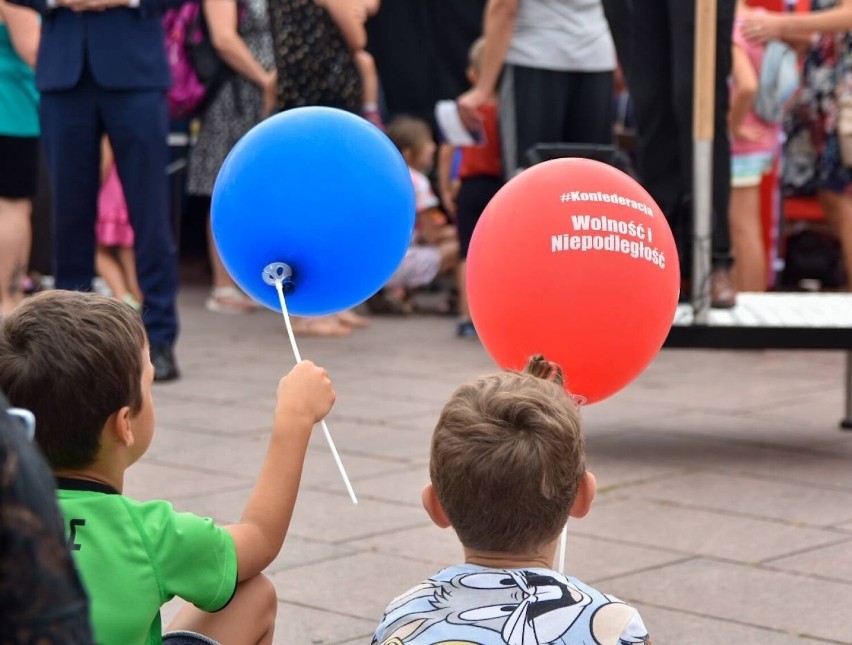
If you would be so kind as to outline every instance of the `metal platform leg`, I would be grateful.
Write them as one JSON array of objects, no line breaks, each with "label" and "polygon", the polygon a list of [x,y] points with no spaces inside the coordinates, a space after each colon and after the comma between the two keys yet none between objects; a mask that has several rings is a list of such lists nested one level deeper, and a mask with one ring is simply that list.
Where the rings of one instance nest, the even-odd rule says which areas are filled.
[{"label": "metal platform leg", "polygon": [[845,400],[845,416],[840,425],[841,429],[846,430],[852,430],[852,351],[847,351],[846,356]]}]

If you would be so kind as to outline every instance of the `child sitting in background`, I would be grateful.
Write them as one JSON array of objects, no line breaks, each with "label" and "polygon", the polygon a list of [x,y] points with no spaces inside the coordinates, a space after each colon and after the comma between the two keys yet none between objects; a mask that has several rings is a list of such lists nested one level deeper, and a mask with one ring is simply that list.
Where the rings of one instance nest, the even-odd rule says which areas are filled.
[{"label": "child sitting in background", "polygon": [[552,568],[557,542],[568,516],[580,518],[588,513],[596,491],[595,478],[585,469],[579,407],[563,388],[561,368],[539,356],[532,357],[524,373],[508,372],[487,376],[459,388],[443,408],[432,438],[429,482],[423,490],[422,501],[427,514],[439,528],[453,527],[463,547],[465,563],[446,568],[392,601],[374,634],[373,645],[423,645],[442,642],[478,643],[484,645],[512,643],[595,643],[599,645],[650,644],[648,633],[636,609]]},{"label": "child sitting in background", "polygon": [[400,151],[408,167],[414,188],[416,216],[414,236],[403,260],[383,290],[369,302],[373,310],[398,313],[408,313],[413,310],[407,290],[430,284],[439,274],[451,272],[458,262],[458,243],[456,229],[449,222],[444,212],[439,207],[439,200],[433,191],[426,175],[431,169],[434,162],[436,147],[429,125],[423,120],[408,116],[398,116],[387,125],[387,135]]},{"label": "child sitting in background", "polygon": [[[144,455],[152,440],[155,422],[152,395],[153,368],[141,317],[125,303],[93,293],[50,291],[33,296],[0,323],[0,387],[13,405],[31,410],[37,420],[36,440],[57,477],[58,497],[74,559],[89,596],[96,641],[102,645],[154,644],[174,639],[181,644],[210,643],[209,638],[229,645],[272,642],[277,602],[276,590],[261,571],[278,555],[292,516],[311,428],[330,411],[335,395],[326,371],[304,360],[279,382],[270,443],[264,463],[239,524],[222,527],[190,513],[177,513],[167,501],[138,502],[122,494],[125,472]],[[161,636],[160,607],[176,595],[188,601],[170,626],[179,636]]]},{"label": "child sitting in background", "polygon": [[101,187],[98,199],[98,211],[96,229],[96,263],[97,273],[103,278],[115,298],[122,300],[138,311],[142,308],[143,296],[137,278],[134,245],[134,232],[129,220],[127,206],[109,141],[105,136],[102,142],[101,175]]},{"label": "child sitting in background", "polygon": [[[459,262],[456,271],[456,280],[459,293],[459,317],[457,336],[468,337],[476,335],[467,303],[466,286],[466,260],[473,231],[484,209],[503,184],[503,177],[499,131],[497,97],[493,94],[479,110],[483,127],[479,134],[482,141],[481,145],[462,147],[457,182],[452,179],[451,167],[455,149],[446,145],[442,147],[439,163],[439,183],[444,207],[456,218],[460,251]],[[478,82],[485,42],[484,38],[480,38],[469,48],[467,76],[472,86]]]}]

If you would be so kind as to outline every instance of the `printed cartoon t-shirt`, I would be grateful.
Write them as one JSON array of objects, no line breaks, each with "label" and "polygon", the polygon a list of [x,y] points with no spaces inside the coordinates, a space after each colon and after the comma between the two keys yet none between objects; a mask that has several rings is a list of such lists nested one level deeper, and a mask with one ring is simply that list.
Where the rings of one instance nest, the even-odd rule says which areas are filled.
[{"label": "printed cartoon t-shirt", "polygon": [[548,569],[495,569],[466,564],[445,569],[394,600],[386,610],[372,641],[373,645],[431,645],[451,642],[455,645],[501,645],[566,644],[624,645],[646,643],[648,633],[636,609],[577,580]]}]

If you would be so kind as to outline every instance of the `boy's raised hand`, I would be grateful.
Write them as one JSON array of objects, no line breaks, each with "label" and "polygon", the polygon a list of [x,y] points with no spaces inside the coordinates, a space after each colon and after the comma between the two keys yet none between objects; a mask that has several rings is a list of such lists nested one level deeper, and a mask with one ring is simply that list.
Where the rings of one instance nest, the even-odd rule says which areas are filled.
[{"label": "boy's raised hand", "polygon": [[336,395],[327,371],[307,359],[298,364],[285,376],[279,381],[275,414],[276,418],[282,417],[289,418],[296,416],[306,418],[312,425],[323,419],[331,409],[335,401]]}]

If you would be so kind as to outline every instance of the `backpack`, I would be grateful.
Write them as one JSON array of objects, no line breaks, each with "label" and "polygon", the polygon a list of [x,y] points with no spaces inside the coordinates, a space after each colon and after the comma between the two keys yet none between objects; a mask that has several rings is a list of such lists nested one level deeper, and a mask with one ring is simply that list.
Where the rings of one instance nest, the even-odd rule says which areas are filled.
[{"label": "backpack", "polygon": [[784,108],[800,85],[800,76],[796,53],[788,45],[776,40],[770,40],[766,45],[759,75],[758,89],[754,104],[754,111],[760,118],[768,123],[778,123],[782,120]]},{"label": "backpack", "polygon": [[173,83],[167,94],[169,112],[172,119],[187,119],[197,114],[216,93],[223,83],[234,74],[233,70],[221,59],[212,44],[202,9],[202,0],[191,0],[179,6],[166,11],[162,19],[165,35],[166,52]]}]

